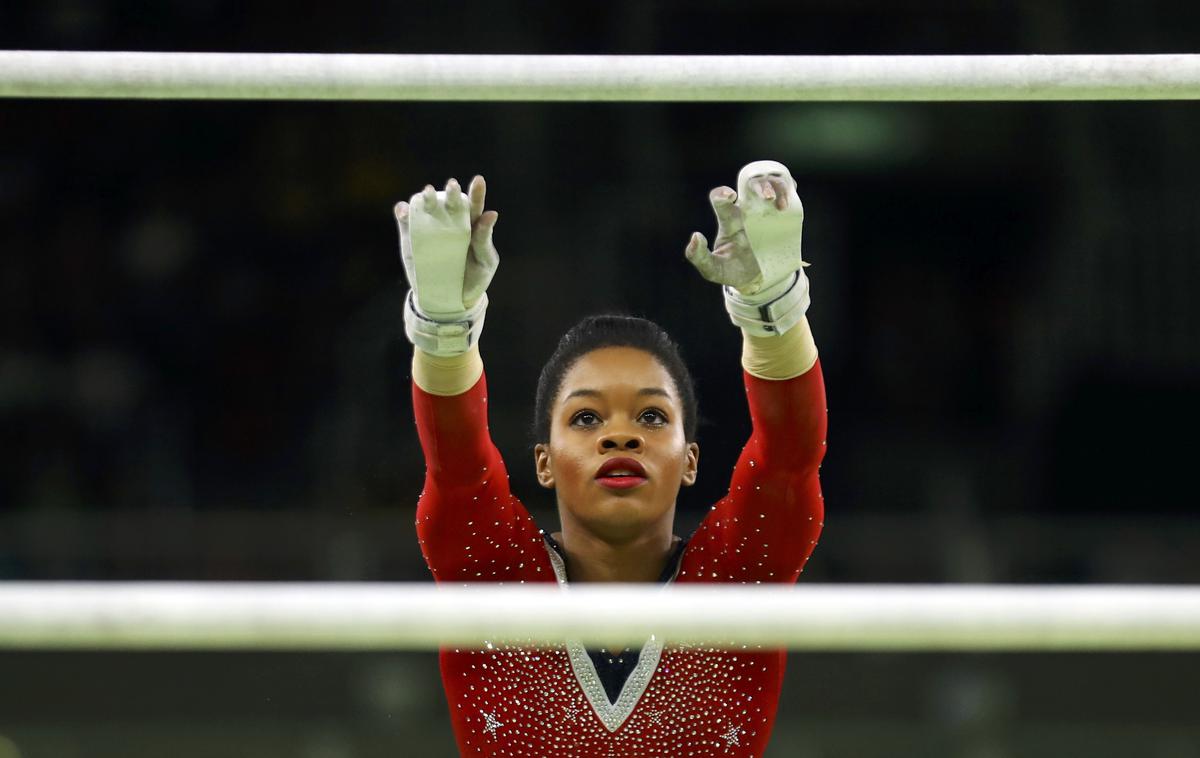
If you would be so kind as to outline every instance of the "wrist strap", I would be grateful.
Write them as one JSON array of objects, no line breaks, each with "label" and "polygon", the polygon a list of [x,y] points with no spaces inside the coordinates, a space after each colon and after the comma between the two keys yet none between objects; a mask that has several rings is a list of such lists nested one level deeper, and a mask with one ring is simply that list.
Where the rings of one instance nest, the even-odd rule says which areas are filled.
[{"label": "wrist strap", "polygon": [[798,323],[804,315],[810,303],[808,280],[801,268],[777,284],[763,289],[758,295],[749,297],[728,286],[723,287],[726,308],[733,323],[752,336],[775,336],[783,334]]},{"label": "wrist strap", "polygon": [[404,319],[406,336],[412,344],[431,355],[443,357],[459,355],[465,352],[478,342],[483,326],[488,300],[486,293],[482,295],[478,303],[469,310],[455,314],[439,315],[439,319],[435,320],[420,312],[417,307],[414,290],[410,289],[405,297]]}]

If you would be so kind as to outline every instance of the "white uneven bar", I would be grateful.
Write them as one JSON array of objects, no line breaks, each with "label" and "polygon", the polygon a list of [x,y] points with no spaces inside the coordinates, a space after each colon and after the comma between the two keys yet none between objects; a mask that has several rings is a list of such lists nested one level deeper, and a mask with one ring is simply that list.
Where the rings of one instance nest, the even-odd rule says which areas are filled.
[{"label": "white uneven bar", "polygon": [[547,101],[899,101],[1150,100],[1200,99],[1200,54],[1125,55],[921,56],[676,56],[398,55],[0,51],[0,97],[199,99]]},{"label": "white uneven bar", "polygon": [[438,587],[428,584],[36,583],[0,582],[0,648],[79,649],[432,649],[440,645],[551,644],[570,637],[599,647],[619,640],[638,645],[652,634],[671,642],[801,649],[941,651],[1200,650],[1200,587],[1140,586],[932,586],[814,585],[795,587],[728,585],[662,587],[621,585],[574,587],[564,591],[553,585]]}]

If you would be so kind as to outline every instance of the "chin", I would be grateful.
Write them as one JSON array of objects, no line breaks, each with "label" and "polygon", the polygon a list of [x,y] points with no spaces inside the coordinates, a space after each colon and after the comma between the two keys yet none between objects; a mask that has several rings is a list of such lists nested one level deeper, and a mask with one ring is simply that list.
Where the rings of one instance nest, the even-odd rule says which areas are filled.
[{"label": "chin", "polygon": [[574,512],[570,513],[576,521],[586,526],[589,531],[608,542],[623,542],[637,538],[657,524],[665,517],[669,517],[669,512],[656,511],[651,513],[642,505],[627,499],[615,498],[586,513]]}]

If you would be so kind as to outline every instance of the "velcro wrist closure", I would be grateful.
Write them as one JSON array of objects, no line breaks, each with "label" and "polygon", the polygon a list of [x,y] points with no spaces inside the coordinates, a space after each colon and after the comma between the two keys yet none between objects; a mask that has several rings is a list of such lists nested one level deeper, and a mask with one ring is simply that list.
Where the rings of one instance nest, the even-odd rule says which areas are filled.
[{"label": "velcro wrist closure", "polygon": [[799,322],[806,312],[810,302],[808,279],[801,268],[778,283],[765,288],[753,296],[747,296],[728,286],[723,288],[726,309],[733,323],[752,336],[775,336],[785,333]]},{"label": "velcro wrist closure", "polygon": [[465,352],[478,342],[483,326],[488,301],[486,293],[482,295],[477,303],[469,310],[450,314],[436,314],[436,319],[421,312],[417,306],[414,290],[410,289],[405,299],[404,318],[406,336],[412,344],[431,355],[443,357],[459,355]]}]

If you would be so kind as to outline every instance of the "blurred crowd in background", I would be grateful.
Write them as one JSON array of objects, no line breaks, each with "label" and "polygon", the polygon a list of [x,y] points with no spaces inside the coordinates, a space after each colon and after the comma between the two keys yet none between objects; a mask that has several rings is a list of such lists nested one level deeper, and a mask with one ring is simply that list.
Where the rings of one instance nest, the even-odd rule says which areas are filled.
[{"label": "blurred crowd in background", "polygon": [[[1193,439],[1200,420],[1200,110],[1194,102],[861,104],[656,104],[172,102],[6,100],[0,109],[0,579],[427,580],[411,524],[424,470],[409,408],[408,347],[400,319],[404,284],[391,206],[427,184],[485,174],[501,258],[482,346],[490,388],[491,427],[517,491],[545,529],[557,526],[551,497],[535,485],[528,429],[537,372],[564,329],[586,314],[613,310],[656,318],[679,340],[699,382],[701,479],[678,503],[684,537],[719,496],[748,427],[740,381],[738,331],[728,323],[719,293],[682,259],[689,233],[714,229],[706,194],[752,160],[771,157],[790,166],[805,204],[812,322],[826,376],[830,410],[825,533],[804,577],[813,582],[1200,582]],[[515,13],[499,4],[261,7],[207,0],[158,5],[57,0],[0,7],[0,48],[224,51],[763,54],[1188,52],[1194,50],[1200,5],[1120,2],[1087,8],[1041,2],[616,2],[582,12],[568,4]],[[774,755],[1200,756],[1195,671],[1146,657],[992,658],[833,656],[792,666]],[[123,672],[124,693],[96,712],[100,683],[0,693],[0,757],[39,755],[152,755],[183,729],[200,735],[172,755],[350,756],[450,754],[433,656],[304,658],[308,678],[292,682],[286,657],[175,657],[171,666],[205,684],[161,705],[147,657],[0,656],[0,681]],[[1107,688],[1159,687],[1132,717],[1106,703]],[[320,712],[327,721],[303,747],[287,747],[288,723]],[[1059,692],[1077,708],[1027,710],[1045,691]],[[99,726],[126,720],[144,753]],[[203,719],[235,712],[245,717],[225,733]],[[926,680],[914,707],[902,685]],[[92,734],[90,752],[69,735]]]}]

